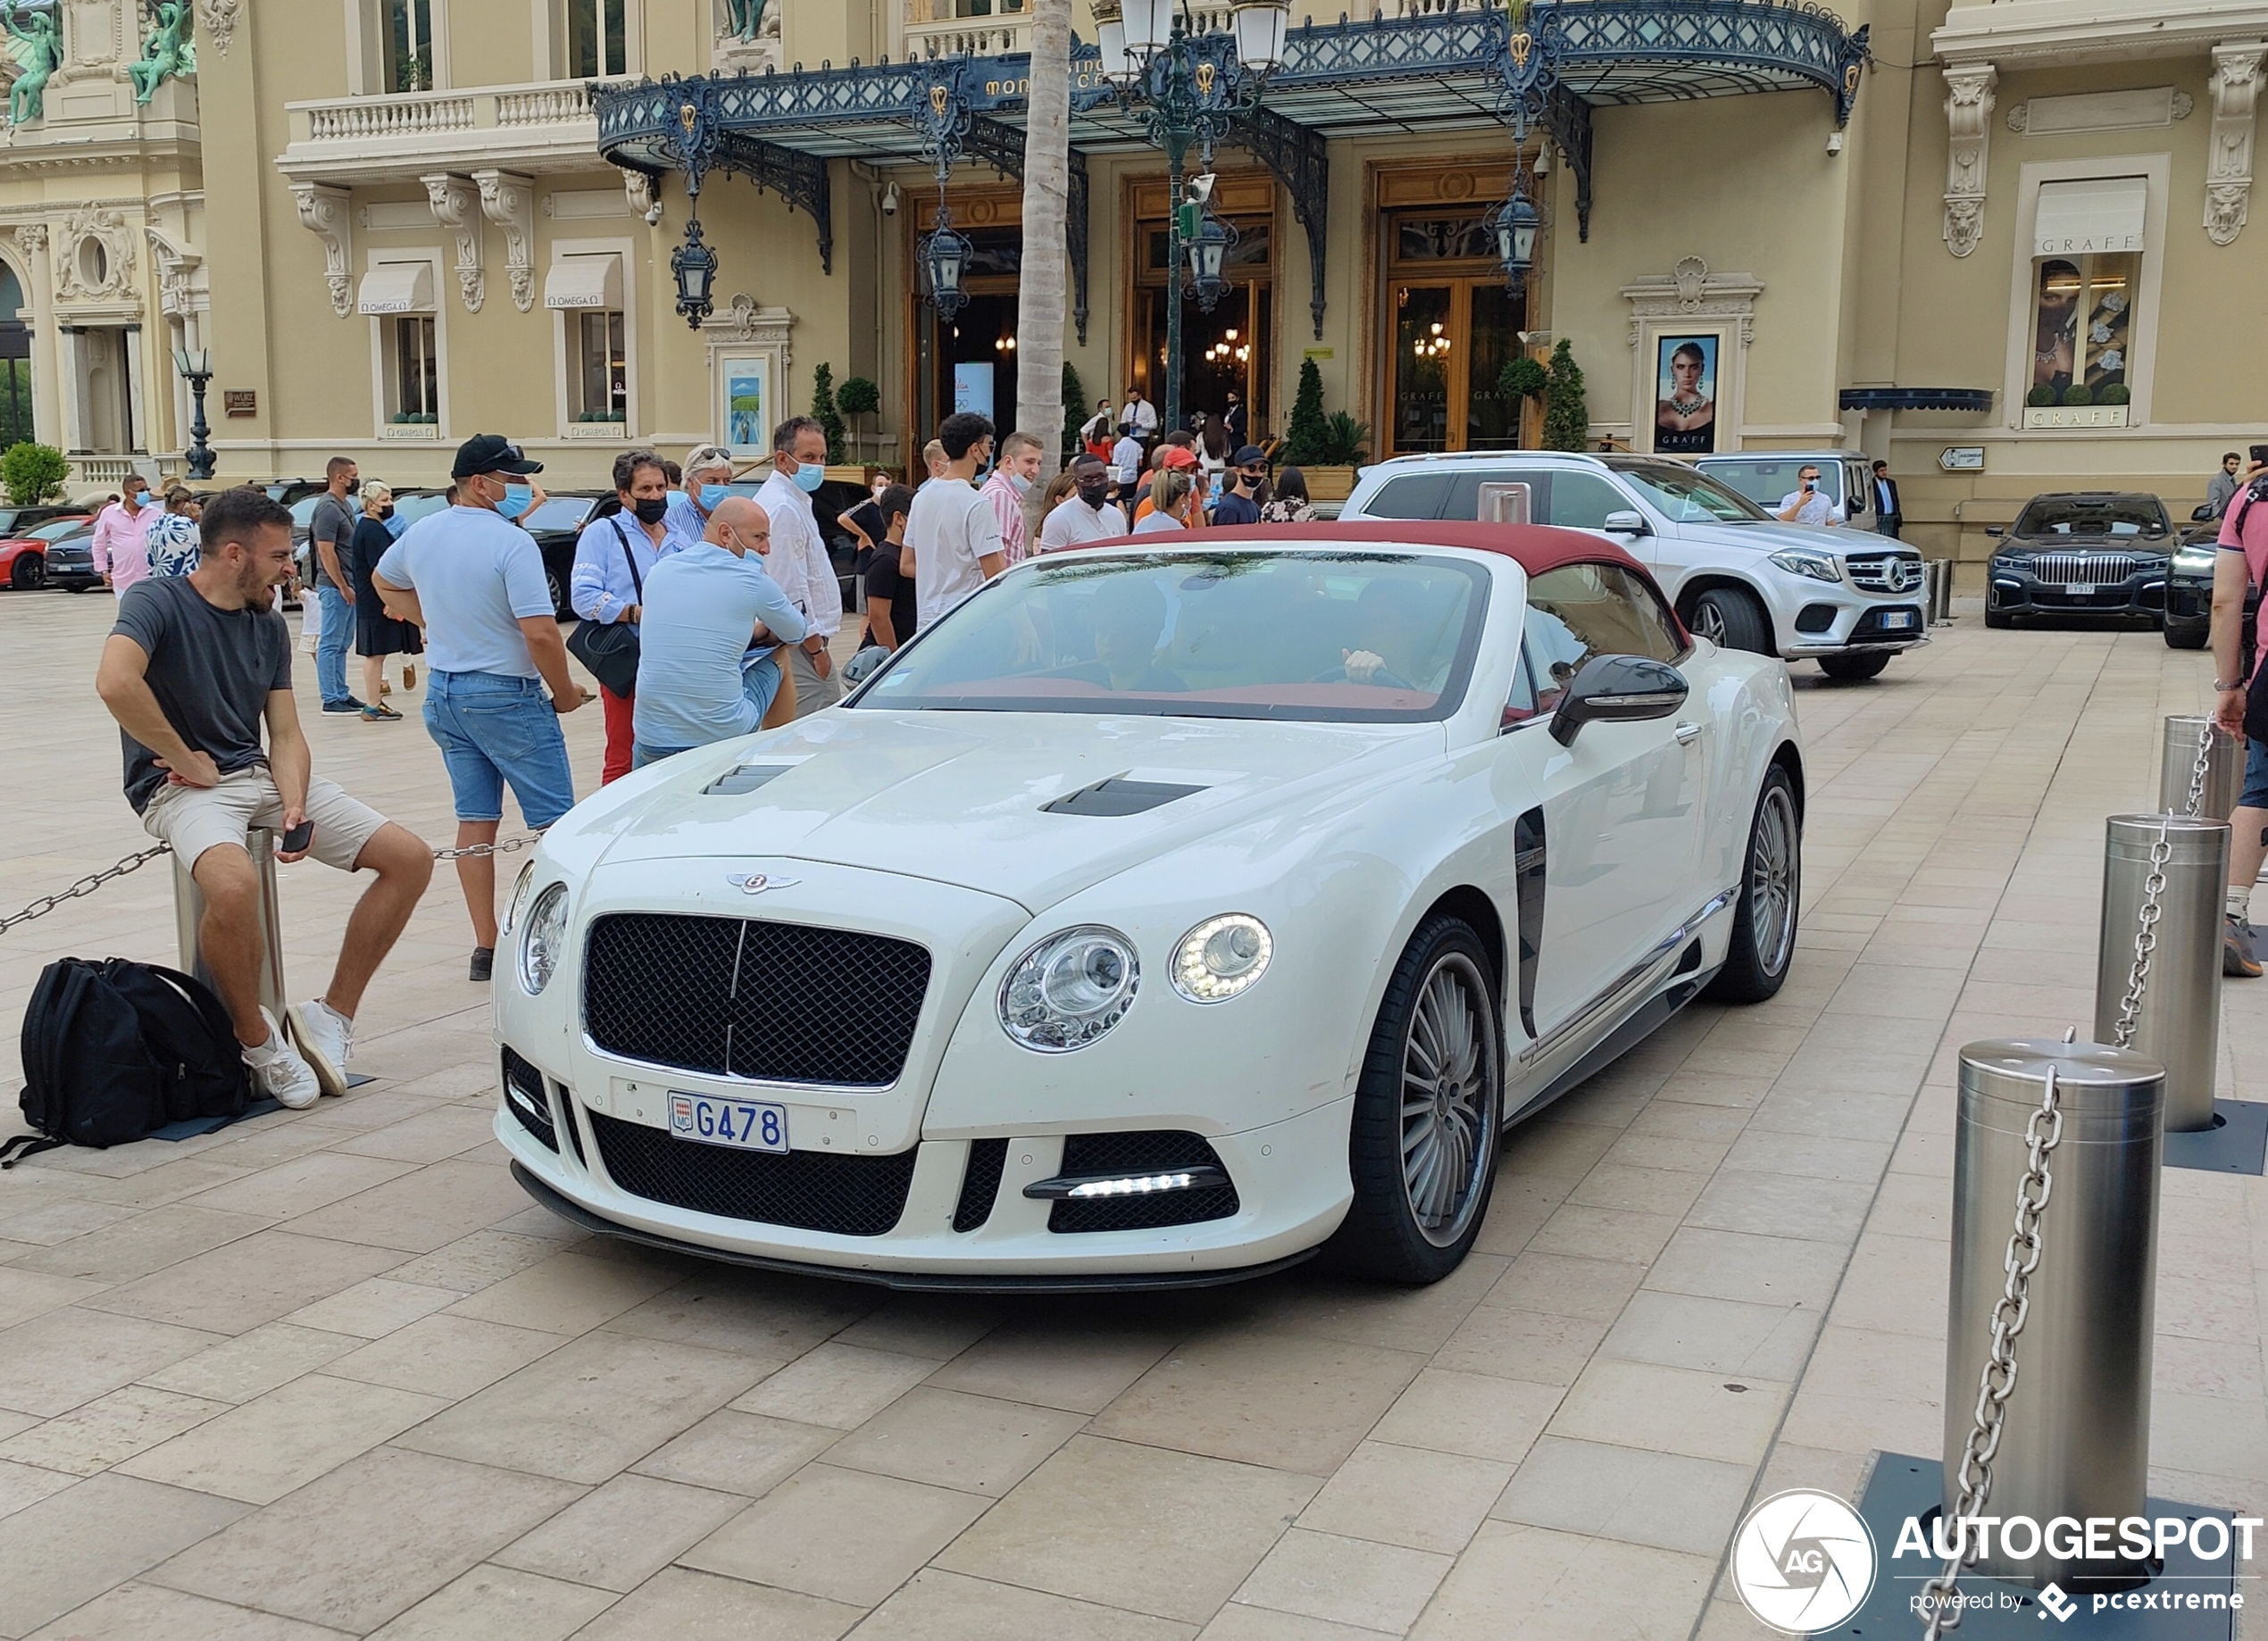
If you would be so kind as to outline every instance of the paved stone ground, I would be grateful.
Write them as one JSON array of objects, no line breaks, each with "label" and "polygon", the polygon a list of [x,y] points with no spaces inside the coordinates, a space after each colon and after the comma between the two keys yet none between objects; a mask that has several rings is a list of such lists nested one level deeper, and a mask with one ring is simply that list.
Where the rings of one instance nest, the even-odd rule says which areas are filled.
[{"label": "paved stone ground", "polygon": [[[650,1255],[586,1237],[526,1204],[488,1136],[492,1063],[485,993],[462,979],[467,936],[452,884],[438,884],[366,1007],[357,1095],[187,1143],[46,1155],[0,1179],[0,1636],[305,1641],[324,1637],[988,1637],[1342,1641],[1380,1636],[1670,1637],[1755,1634],[1718,1575],[1729,1532],[1750,1497],[1795,1483],[1855,1492],[1875,1450],[1937,1450],[1954,1045],[2089,1020],[2102,814],[2149,805],[2159,715],[2201,705],[2207,663],[2142,634],[1983,633],[1973,612],[1919,657],[1855,688],[1798,676],[1812,755],[1805,932],[1792,983],[1759,1009],[1697,1007],[1512,1140],[1480,1250],[1456,1278],[1420,1294],[1374,1290],[1299,1273],[1223,1291],[1130,1300],[932,1303]],[[2268,1192],[2259,1180],[2169,1172],[2159,1292],[2153,1491],[2268,1513],[2260,1311]],[[0,665],[11,723],[0,910],[138,847],[110,731],[88,685],[107,598],[0,595]],[[14,1021],[40,965],[62,951],[171,958],[171,895],[163,864],[0,942],[0,1019]],[[438,757],[414,720],[382,728],[311,713],[317,764],[434,841],[450,834]],[[284,875],[294,993],[318,989],[349,892],[312,862]],[[2265,982],[2231,989],[2223,1079],[2257,1088]],[[567,721],[581,779],[596,779],[596,712]]]}]

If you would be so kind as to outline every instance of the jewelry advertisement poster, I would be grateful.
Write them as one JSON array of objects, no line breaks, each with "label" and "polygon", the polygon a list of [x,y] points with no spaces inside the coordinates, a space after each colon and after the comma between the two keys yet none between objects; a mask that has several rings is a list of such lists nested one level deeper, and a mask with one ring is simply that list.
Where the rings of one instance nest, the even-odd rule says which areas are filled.
[{"label": "jewelry advertisement poster", "polygon": [[1685,454],[1709,454],[1716,449],[1715,422],[1720,337],[1714,333],[1691,336],[1663,335],[1656,338],[1656,404],[1653,447],[1655,452]]}]

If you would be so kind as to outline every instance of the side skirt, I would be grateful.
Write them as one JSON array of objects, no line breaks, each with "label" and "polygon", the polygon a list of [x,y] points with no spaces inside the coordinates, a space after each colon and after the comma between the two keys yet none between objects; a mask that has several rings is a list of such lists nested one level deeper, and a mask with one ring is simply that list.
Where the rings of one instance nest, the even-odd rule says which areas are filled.
[{"label": "side skirt", "polygon": [[1502,1128],[1505,1134],[1611,1063],[1656,1030],[1704,989],[1718,970],[1695,969],[1648,999],[1603,1039],[1508,1116]]}]

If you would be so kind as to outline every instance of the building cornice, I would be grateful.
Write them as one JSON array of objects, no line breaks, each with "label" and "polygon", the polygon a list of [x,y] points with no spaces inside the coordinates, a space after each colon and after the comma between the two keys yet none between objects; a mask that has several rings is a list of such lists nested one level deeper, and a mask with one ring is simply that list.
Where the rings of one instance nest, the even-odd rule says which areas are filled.
[{"label": "building cornice", "polygon": [[1945,64],[1996,64],[2002,70],[2089,62],[2127,62],[2144,58],[2205,57],[2215,45],[2233,39],[2268,37],[2268,4],[2259,0],[1976,0],[1955,6],[1931,37],[1931,49]]}]

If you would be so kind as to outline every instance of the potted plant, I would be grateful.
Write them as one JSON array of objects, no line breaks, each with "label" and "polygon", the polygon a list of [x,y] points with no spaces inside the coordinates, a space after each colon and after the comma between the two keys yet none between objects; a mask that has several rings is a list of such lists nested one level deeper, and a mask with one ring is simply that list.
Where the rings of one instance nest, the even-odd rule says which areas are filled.
[{"label": "potted plant", "polygon": [[879,412],[881,401],[878,386],[869,379],[855,376],[845,380],[835,394],[837,411],[851,419],[853,459],[863,459],[865,441],[863,417]]},{"label": "potted plant", "polygon": [[1356,475],[1356,464],[1367,459],[1368,427],[1345,412],[1325,413],[1322,404],[1322,387],[1319,368],[1312,358],[1301,364],[1298,385],[1279,459],[1280,463],[1301,468],[1312,500],[1319,502],[1343,502],[1351,494]]}]

